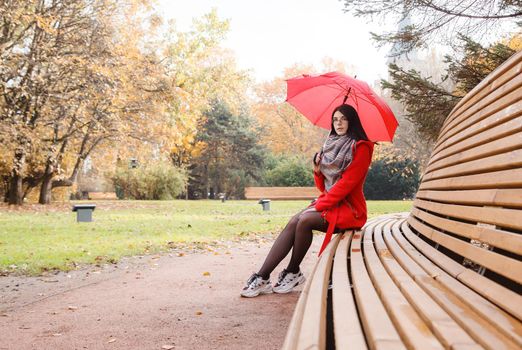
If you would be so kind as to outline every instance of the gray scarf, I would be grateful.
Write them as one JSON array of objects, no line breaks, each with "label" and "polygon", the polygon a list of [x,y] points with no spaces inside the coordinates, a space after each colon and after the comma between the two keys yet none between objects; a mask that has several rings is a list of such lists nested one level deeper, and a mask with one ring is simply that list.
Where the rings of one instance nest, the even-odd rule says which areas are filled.
[{"label": "gray scarf", "polygon": [[345,134],[341,136],[332,133],[326,139],[321,151],[322,152],[322,156],[320,164],[320,170],[325,178],[325,186],[327,193],[339,179],[344,170],[351,164],[353,157],[353,153],[355,149],[356,140]]}]

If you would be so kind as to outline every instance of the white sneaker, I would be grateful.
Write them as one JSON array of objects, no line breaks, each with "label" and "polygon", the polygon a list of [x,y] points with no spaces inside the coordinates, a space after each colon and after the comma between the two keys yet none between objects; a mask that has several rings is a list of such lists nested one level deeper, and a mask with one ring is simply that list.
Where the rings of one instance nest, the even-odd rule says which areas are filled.
[{"label": "white sneaker", "polygon": [[272,293],[272,287],[270,279],[264,280],[261,276],[256,273],[254,273],[247,281],[246,285],[241,292],[241,296],[246,297],[255,297],[261,294],[267,294]]},{"label": "white sneaker", "polygon": [[291,291],[296,287],[301,284],[303,284],[306,280],[306,279],[300,270],[298,273],[291,273],[285,269],[279,274],[278,281],[273,288],[274,293],[287,293]]}]

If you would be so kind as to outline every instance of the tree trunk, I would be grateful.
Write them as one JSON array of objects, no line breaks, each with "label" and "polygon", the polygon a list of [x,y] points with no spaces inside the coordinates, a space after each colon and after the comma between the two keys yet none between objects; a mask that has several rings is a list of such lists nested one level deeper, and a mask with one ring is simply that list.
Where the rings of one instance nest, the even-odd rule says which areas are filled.
[{"label": "tree trunk", "polygon": [[42,204],[50,204],[51,202],[52,188],[53,183],[52,178],[53,180],[53,175],[51,172],[50,174],[46,173],[43,178],[43,181],[41,185],[40,190],[39,203]]},{"label": "tree trunk", "polygon": [[209,186],[209,182],[208,167],[206,164],[204,167],[204,175],[203,188],[202,199],[208,199]]},{"label": "tree trunk", "polygon": [[23,169],[25,164],[26,156],[24,149],[22,147],[18,147],[15,151],[14,160],[14,164],[11,176],[9,190],[9,199],[8,203],[14,205],[22,205],[24,196],[23,195]]},{"label": "tree trunk", "polygon": [[11,178],[10,183],[9,194],[9,198],[8,203],[12,205],[22,205],[23,203],[23,181],[22,176],[18,174],[14,174]]},{"label": "tree trunk", "polygon": [[10,177],[6,176],[3,176],[2,178],[3,196],[3,202],[8,203],[9,201],[10,183]]}]

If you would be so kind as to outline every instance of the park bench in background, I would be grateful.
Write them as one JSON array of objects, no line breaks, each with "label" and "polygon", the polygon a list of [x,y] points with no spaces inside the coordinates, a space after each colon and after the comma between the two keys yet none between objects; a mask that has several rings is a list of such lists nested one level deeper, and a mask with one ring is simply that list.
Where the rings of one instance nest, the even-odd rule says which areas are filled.
[{"label": "park bench in background", "polygon": [[283,349],[320,349],[327,348],[348,349],[522,349],[522,84],[522,52],[518,52],[490,75],[462,99],[445,121],[424,174],[410,213],[391,214],[372,219],[359,231],[347,231],[333,239],[316,264],[301,294],[285,339]]},{"label": "park bench in background", "polygon": [[118,199],[115,192],[88,192],[87,197],[88,195],[88,199],[93,200],[116,200]]},{"label": "park bench in background", "polygon": [[316,187],[245,187],[245,199],[260,199],[283,200],[302,200],[309,199],[311,200],[317,198],[320,194]]}]

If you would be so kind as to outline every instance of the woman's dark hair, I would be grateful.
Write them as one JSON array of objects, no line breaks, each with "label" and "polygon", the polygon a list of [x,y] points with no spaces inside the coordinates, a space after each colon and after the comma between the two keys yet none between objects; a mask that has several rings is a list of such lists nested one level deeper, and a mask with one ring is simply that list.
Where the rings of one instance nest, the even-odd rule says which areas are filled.
[{"label": "woman's dark hair", "polygon": [[347,135],[353,138],[358,141],[359,140],[369,140],[363,128],[361,123],[357,112],[353,106],[345,104],[342,104],[334,109],[332,113],[331,130],[331,134],[337,135],[333,123],[333,116],[337,111],[341,112],[344,116],[348,118],[349,125],[348,128]]}]

